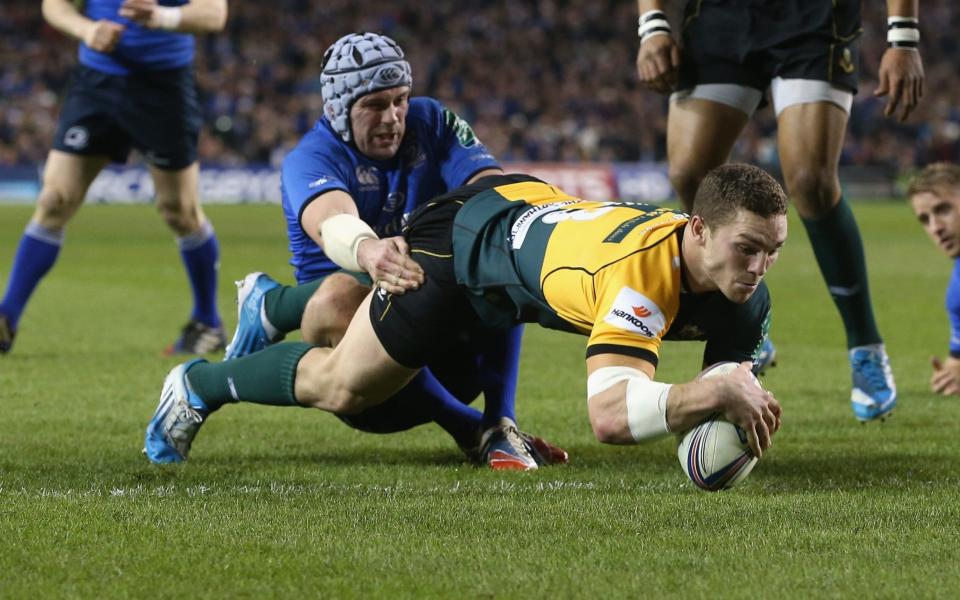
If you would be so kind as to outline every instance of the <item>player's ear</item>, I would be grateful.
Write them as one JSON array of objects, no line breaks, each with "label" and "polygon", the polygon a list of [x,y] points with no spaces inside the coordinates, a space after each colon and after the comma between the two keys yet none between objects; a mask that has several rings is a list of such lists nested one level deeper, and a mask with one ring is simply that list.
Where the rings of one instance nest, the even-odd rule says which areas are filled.
[{"label": "player's ear", "polygon": [[688,222],[686,235],[691,235],[699,243],[703,243],[705,240],[707,228],[706,224],[700,215],[693,215]]}]

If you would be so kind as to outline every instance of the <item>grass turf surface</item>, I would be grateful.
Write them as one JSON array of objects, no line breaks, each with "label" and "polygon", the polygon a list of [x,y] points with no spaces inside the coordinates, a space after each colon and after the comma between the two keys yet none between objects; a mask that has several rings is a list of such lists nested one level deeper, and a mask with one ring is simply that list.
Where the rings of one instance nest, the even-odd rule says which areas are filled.
[{"label": "grass turf surface", "polygon": [[[452,442],[435,425],[388,437],[359,433],[320,411],[246,405],[226,407],[203,426],[188,464],[157,468],[139,454],[145,424],[154,410],[165,373],[178,361],[160,355],[190,311],[189,292],[175,245],[151,207],[89,206],[72,223],[60,261],[39,288],[22,321],[14,352],[0,358],[0,597],[288,597],[638,597],[955,596],[960,590],[955,551],[960,544],[959,401],[928,392],[929,355],[945,350],[948,332],[942,297],[951,266],[926,239],[903,204],[855,204],[865,240],[875,307],[902,397],[894,418],[883,424],[858,425],[849,409],[849,376],[841,324],[819,275],[801,225],[792,218],[789,242],[769,278],[775,305],[773,331],[781,362],[763,380],[785,406],[784,423],[772,449],[741,488],[719,494],[702,493],[685,481],[670,440],[642,447],[605,447],[593,440],[586,417],[582,337],[527,327],[517,409],[523,426],[569,449],[572,464],[525,474],[499,474],[465,465]],[[233,280],[260,269],[290,282],[280,208],[269,206],[209,207],[222,247],[220,305],[229,330],[235,323]],[[700,343],[667,343],[659,379],[688,380],[699,368]],[[29,207],[0,207],[0,277],[5,280]]]}]

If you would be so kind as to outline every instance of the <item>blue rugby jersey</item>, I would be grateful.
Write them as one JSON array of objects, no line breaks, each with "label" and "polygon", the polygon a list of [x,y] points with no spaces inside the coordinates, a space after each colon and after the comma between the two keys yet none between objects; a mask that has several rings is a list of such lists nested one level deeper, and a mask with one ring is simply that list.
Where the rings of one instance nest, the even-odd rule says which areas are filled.
[{"label": "blue rugby jersey", "polygon": [[287,223],[291,260],[298,283],[310,281],[340,269],[301,228],[300,217],[305,207],[319,195],[334,190],[343,190],[353,198],[358,208],[359,216],[382,237],[398,234],[407,216],[413,209],[434,197],[462,185],[480,170],[499,167],[496,160],[476,137],[467,123],[434,99],[419,96],[410,100],[404,137],[397,155],[389,161],[378,161],[366,157],[351,143],[344,143],[332,129],[326,117],[320,119],[283,161],[281,181],[283,209]]},{"label": "blue rugby jersey", "polygon": [[[79,62],[83,65],[96,70],[116,75],[128,75],[131,71],[142,70],[162,70],[182,67],[191,63],[194,58],[195,42],[194,35],[147,29],[119,16],[118,11],[123,0],[86,0],[83,12],[89,18],[93,20],[107,19],[123,24],[126,28],[113,52],[107,54],[96,51],[81,43],[79,49]],[[183,6],[187,0],[157,0],[160,6]]]},{"label": "blue rugby jersey", "polygon": [[954,358],[960,359],[960,259],[956,259],[950,280],[947,289],[945,302],[947,311],[951,326],[951,333],[949,345],[950,356]]}]

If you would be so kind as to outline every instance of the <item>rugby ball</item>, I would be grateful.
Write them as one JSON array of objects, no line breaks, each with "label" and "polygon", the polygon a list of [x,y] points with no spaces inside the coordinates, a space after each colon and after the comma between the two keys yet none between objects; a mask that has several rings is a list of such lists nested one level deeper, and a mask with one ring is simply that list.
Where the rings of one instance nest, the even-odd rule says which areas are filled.
[{"label": "rugby ball", "polygon": [[[684,434],[678,447],[678,457],[684,472],[697,487],[709,491],[718,491],[730,488],[743,481],[751,472],[758,460],[753,454],[747,442],[747,435],[741,428],[716,415],[699,424]],[[700,374],[698,378],[707,378],[728,373],[740,366],[734,362],[725,362],[713,365]]]}]

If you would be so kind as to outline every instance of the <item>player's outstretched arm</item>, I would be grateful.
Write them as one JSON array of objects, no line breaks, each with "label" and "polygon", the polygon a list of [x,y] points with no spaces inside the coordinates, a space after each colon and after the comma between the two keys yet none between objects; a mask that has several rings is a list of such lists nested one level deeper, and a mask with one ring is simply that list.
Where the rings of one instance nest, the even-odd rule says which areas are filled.
[{"label": "player's outstretched arm", "polygon": [[45,21],[55,28],[63,33],[81,41],[90,48],[99,52],[109,53],[115,48],[125,28],[121,24],[105,19],[94,21],[80,13],[71,0],[43,0],[41,8]]},{"label": "player's outstretched arm", "polygon": [[662,94],[670,93],[676,87],[678,70],[680,63],[680,55],[679,48],[671,33],[663,8],[662,0],[638,0],[638,9],[639,15],[638,32],[640,43],[636,61],[638,76],[643,86]]},{"label": "player's outstretched arm", "polygon": [[341,267],[350,271],[368,273],[376,285],[390,293],[401,294],[418,287],[425,281],[422,269],[409,255],[409,249],[403,237],[379,238],[371,228],[359,218],[359,213],[353,198],[344,190],[333,190],[321,194],[312,200],[303,211],[301,217],[301,228],[323,248],[328,257]]},{"label": "player's outstretched arm", "polygon": [[904,122],[922,98],[925,78],[921,59],[918,49],[919,34],[918,21],[918,0],[888,0],[888,47],[882,56],[878,74],[879,84],[873,95],[889,97],[883,114],[889,117],[895,115],[899,106],[900,112],[899,120]]},{"label": "player's outstretched arm", "polygon": [[682,433],[710,416],[718,413],[747,432],[751,448],[758,458],[771,444],[771,436],[780,428],[781,408],[774,396],[757,385],[748,363],[728,374],[681,384],[670,385],[653,381],[654,366],[646,360],[620,355],[604,354],[589,357],[587,361],[588,377],[588,405],[591,424],[597,439],[604,443],[630,444],[658,438],[670,433]]},{"label": "player's outstretched arm", "polygon": [[124,0],[119,10],[120,15],[148,28],[198,34],[221,32],[225,26],[227,17],[227,0],[193,0],[180,7],[159,6],[157,0]]}]

